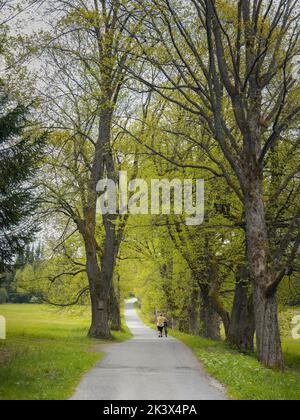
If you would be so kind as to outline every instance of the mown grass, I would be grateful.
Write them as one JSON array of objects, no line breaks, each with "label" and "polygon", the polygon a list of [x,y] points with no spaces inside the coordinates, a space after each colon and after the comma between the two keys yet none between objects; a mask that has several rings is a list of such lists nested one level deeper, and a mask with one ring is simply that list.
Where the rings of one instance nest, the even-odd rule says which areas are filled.
[{"label": "mown grass", "polygon": [[255,356],[250,356],[241,354],[229,348],[224,342],[218,343],[198,337],[191,336],[177,332],[173,332],[175,336],[193,349],[196,355],[203,364],[208,372],[226,386],[231,397],[238,400],[300,400],[300,373],[299,364],[300,356],[299,345],[294,347],[294,343],[284,342],[284,348],[286,356],[287,369],[285,373],[274,372],[265,368],[256,360]]},{"label": "mown grass", "polygon": [[[293,308],[295,309],[283,312],[280,317],[281,321],[283,336],[283,347],[286,365],[286,371],[283,373],[272,371],[263,367],[257,360],[254,355],[244,355],[232,349],[224,342],[216,342],[202,338],[197,336],[193,336],[175,331],[170,333],[191,348],[210,374],[227,387],[229,396],[237,400],[300,400],[300,341],[293,340],[291,336],[291,320],[293,315],[300,312],[300,308]],[[149,320],[141,311],[138,312],[145,322],[150,325]]]},{"label": "mown grass", "polygon": [[[7,324],[7,341],[0,340],[0,400],[66,400],[72,395],[83,374],[93,367],[103,357],[103,353],[89,351],[100,341],[86,338],[89,322],[88,309],[83,308],[70,311],[63,311],[44,305],[0,305],[0,314],[6,318]],[[120,341],[127,340],[131,335],[127,329],[123,332],[113,332],[113,340]]]}]

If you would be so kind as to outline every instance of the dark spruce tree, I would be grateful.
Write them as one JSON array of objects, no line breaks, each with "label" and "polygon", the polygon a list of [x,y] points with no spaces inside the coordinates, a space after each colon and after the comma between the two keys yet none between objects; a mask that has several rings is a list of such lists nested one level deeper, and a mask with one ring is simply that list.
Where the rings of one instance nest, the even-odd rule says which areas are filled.
[{"label": "dark spruce tree", "polygon": [[38,198],[33,183],[38,164],[41,159],[44,141],[43,136],[33,135],[33,130],[29,130],[29,124],[27,118],[30,111],[28,107],[18,104],[11,100],[4,83],[0,79],[0,274],[5,272],[11,265],[14,262],[15,256],[22,253],[27,244],[31,242],[38,228],[34,215],[38,205]]}]

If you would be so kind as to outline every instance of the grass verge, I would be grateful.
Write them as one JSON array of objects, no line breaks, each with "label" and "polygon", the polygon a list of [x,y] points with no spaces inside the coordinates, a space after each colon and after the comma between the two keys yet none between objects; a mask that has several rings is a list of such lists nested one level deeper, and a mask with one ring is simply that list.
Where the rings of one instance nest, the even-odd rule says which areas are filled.
[{"label": "grass verge", "polygon": [[[66,400],[72,395],[83,374],[93,367],[103,357],[103,353],[97,353],[90,351],[99,341],[86,338],[89,321],[89,311],[85,308],[76,308],[70,311],[63,311],[44,305],[0,305],[0,314],[6,318],[7,324],[7,341],[0,340],[0,400]],[[132,336],[126,328],[123,332],[113,332],[113,340],[124,341]]]}]

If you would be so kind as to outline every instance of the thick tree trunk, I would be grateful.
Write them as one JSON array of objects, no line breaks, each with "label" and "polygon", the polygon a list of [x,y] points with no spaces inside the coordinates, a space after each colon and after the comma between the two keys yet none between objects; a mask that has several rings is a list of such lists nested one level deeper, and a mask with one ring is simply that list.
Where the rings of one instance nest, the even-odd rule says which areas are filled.
[{"label": "thick tree trunk", "polygon": [[87,228],[84,231],[86,255],[86,262],[87,274],[89,281],[91,304],[91,315],[92,317],[90,330],[88,336],[99,339],[106,339],[111,337],[110,330],[109,316],[110,312],[110,296],[111,284],[110,279],[104,276],[103,271],[103,267],[100,268],[97,253],[97,246],[93,233],[92,236]]},{"label": "thick tree trunk", "polygon": [[84,217],[83,221],[77,221],[78,228],[84,238],[86,255],[86,266],[89,284],[91,300],[92,316],[91,326],[89,332],[90,337],[101,339],[110,338],[110,325],[109,321],[110,299],[110,292],[112,285],[113,272],[115,261],[115,245],[116,240],[115,231],[115,227],[111,219],[116,216],[107,215],[103,215],[103,222],[105,229],[105,237],[101,247],[103,251],[102,257],[100,262],[99,255],[99,246],[96,240],[96,223],[97,201],[98,194],[96,187],[98,183],[105,175],[105,168],[109,178],[114,171],[113,164],[113,159],[110,152],[111,119],[112,111],[108,109],[104,109],[99,117],[99,133],[92,166],[87,202],[83,210]]},{"label": "thick tree trunk", "polygon": [[88,335],[91,337],[99,339],[105,339],[110,337],[109,316],[109,291],[101,280],[101,273],[98,261],[96,243],[93,235],[90,235],[88,229],[84,228],[83,233],[85,242],[86,258],[86,266],[89,283],[91,304],[91,326]]},{"label": "thick tree trunk", "polygon": [[112,287],[110,295],[110,316],[109,316],[111,328],[114,331],[121,331],[122,328],[121,321],[120,306],[119,301],[116,295],[114,288]]},{"label": "thick tree trunk", "polygon": [[272,263],[266,221],[265,208],[263,200],[263,178],[262,173],[255,168],[251,168],[248,173],[248,182],[245,201],[247,245],[248,257],[251,278],[254,290],[254,306],[256,330],[257,342],[257,351],[259,360],[267,367],[274,369],[284,369],[284,364],[282,350],[281,346],[277,307],[276,294],[270,295],[267,294],[267,289],[275,280],[275,274],[272,269]]},{"label": "thick tree trunk", "polygon": [[116,259],[115,231],[110,220],[106,220],[105,222],[108,227],[106,230],[106,236],[104,244],[104,250],[101,262],[101,268],[98,260],[95,242],[92,237],[91,241],[86,241],[87,259],[87,273],[89,278],[92,310],[92,324],[90,329],[89,336],[101,339],[111,338],[110,329],[121,330],[121,324],[119,303],[113,290],[113,278]]},{"label": "thick tree trunk", "polygon": [[254,297],[255,317],[257,341],[257,351],[259,360],[267,367],[277,370],[284,370],[284,365],[279,326],[278,317],[278,308],[276,294],[270,296],[266,296],[265,290],[258,285],[254,285]]},{"label": "thick tree trunk", "polygon": [[97,298],[94,294],[91,294],[92,318],[91,326],[88,335],[89,337],[99,339],[107,339],[111,338],[109,323],[109,299],[106,297],[102,297]]},{"label": "thick tree trunk", "polygon": [[230,322],[227,339],[229,343],[243,352],[254,352],[254,345],[255,323],[254,315],[253,296],[250,289],[249,273],[245,268],[241,267],[238,271],[237,276],[236,288]]},{"label": "thick tree trunk", "polygon": [[201,335],[208,339],[215,340],[221,340],[220,325],[220,318],[218,314],[215,310],[214,304],[209,296],[208,290],[204,287],[202,288],[200,293],[201,299],[201,310],[200,314],[201,318]]}]

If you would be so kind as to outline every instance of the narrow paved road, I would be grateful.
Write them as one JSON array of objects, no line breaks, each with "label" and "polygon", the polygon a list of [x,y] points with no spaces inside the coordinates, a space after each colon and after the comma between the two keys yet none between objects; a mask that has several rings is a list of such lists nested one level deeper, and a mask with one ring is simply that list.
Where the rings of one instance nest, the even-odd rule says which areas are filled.
[{"label": "narrow paved road", "polygon": [[134,306],[134,301],[130,300],[126,305],[125,315],[127,324],[135,337],[129,341],[124,343],[108,345],[102,348],[106,355],[97,366],[84,377],[72,400],[201,400],[222,400],[227,399],[224,391],[221,386],[207,376],[190,349],[173,338],[163,339],[158,339],[156,332],[144,325],[138,316]]}]

